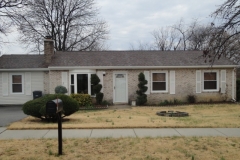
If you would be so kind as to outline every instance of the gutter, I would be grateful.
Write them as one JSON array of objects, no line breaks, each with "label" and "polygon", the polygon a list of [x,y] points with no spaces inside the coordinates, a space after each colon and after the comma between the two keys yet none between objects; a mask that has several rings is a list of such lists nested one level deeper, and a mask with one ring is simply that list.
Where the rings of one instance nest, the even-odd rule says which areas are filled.
[{"label": "gutter", "polygon": [[19,68],[15,69],[0,69],[0,71],[49,71],[49,69],[47,68]]},{"label": "gutter", "polygon": [[215,68],[235,68],[239,66],[240,65],[215,65],[211,66],[207,65],[209,66],[70,66],[64,67],[66,66],[51,67],[53,66],[48,67],[50,71],[51,70],[65,70],[82,69],[175,69],[182,68],[186,69],[190,68],[191,69],[196,68],[194,69],[206,68],[210,68],[208,69]]}]

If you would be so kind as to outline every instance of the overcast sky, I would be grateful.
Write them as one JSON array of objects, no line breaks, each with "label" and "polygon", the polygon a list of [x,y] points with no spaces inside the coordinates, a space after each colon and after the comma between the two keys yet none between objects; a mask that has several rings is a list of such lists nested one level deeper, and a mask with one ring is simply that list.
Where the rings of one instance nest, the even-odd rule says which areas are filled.
[{"label": "overcast sky", "polygon": [[[105,20],[108,24],[110,33],[109,36],[109,40],[107,41],[107,45],[109,50],[127,50],[131,49],[130,44],[137,46],[138,42],[148,43],[151,42],[152,38],[151,32],[160,28],[161,27],[170,26],[175,24],[181,20],[179,19],[183,19],[185,23],[189,23],[196,19],[200,22],[205,24],[211,21],[210,14],[215,11],[218,6],[222,4],[226,0],[95,0],[97,8],[100,8],[100,13],[99,17]],[[7,39],[5,38],[9,43],[3,46],[2,47],[3,54],[25,54],[28,52],[23,48],[21,48],[17,41],[18,36],[16,30],[9,35]]]}]

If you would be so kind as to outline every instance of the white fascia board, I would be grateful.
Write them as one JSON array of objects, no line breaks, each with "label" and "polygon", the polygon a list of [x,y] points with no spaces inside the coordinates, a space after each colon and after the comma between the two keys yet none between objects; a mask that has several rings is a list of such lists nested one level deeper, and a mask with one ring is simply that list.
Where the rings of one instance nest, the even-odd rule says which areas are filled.
[{"label": "white fascia board", "polygon": [[0,69],[0,71],[49,71],[49,69],[47,68],[19,68],[15,69]]},{"label": "white fascia board", "polygon": [[208,66],[66,66],[52,67],[48,67],[50,71],[51,70],[64,70],[64,69],[68,70],[83,69],[165,69],[188,68],[197,68],[195,69],[204,68],[234,68],[238,66],[239,65],[215,65],[211,66],[207,65]]}]

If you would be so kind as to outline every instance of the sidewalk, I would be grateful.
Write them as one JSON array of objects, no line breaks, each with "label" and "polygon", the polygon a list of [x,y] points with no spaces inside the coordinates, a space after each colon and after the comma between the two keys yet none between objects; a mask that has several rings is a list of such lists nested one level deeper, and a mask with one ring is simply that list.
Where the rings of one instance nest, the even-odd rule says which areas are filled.
[{"label": "sidewalk", "polygon": [[[210,136],[233,137],[240,137],[240,128],[136,128],[132,129],[66,129],[62,130],[62,134],[63,138],[103,138],[110,137],[114,138],[127,137],[140,137],[138,138],[147,137],[158,137],[181,136]],[[30,139],[53,138],[58,138],[58,129],[50,130],[8,130],[4,127],[0,127],[0,139]]]}]

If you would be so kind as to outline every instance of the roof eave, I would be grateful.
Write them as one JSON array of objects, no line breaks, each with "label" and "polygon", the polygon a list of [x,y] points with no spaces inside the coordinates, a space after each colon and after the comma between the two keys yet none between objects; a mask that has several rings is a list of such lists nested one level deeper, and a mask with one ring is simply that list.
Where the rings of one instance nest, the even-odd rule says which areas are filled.
[{"label": "roof eave", "polygon": [[49,69],[47,68],[12,68],[8,69],[0,69],[0,71],[49,71]]},{"label": "roof eave", "polygon": [[80,69],[167,69],[186,68],[197,68],[195,69],[204,68],[235,68],[239,66],[240,65],[210,65],[207,65],[203,66],[48,66],[49,70],[63,70]]}]

